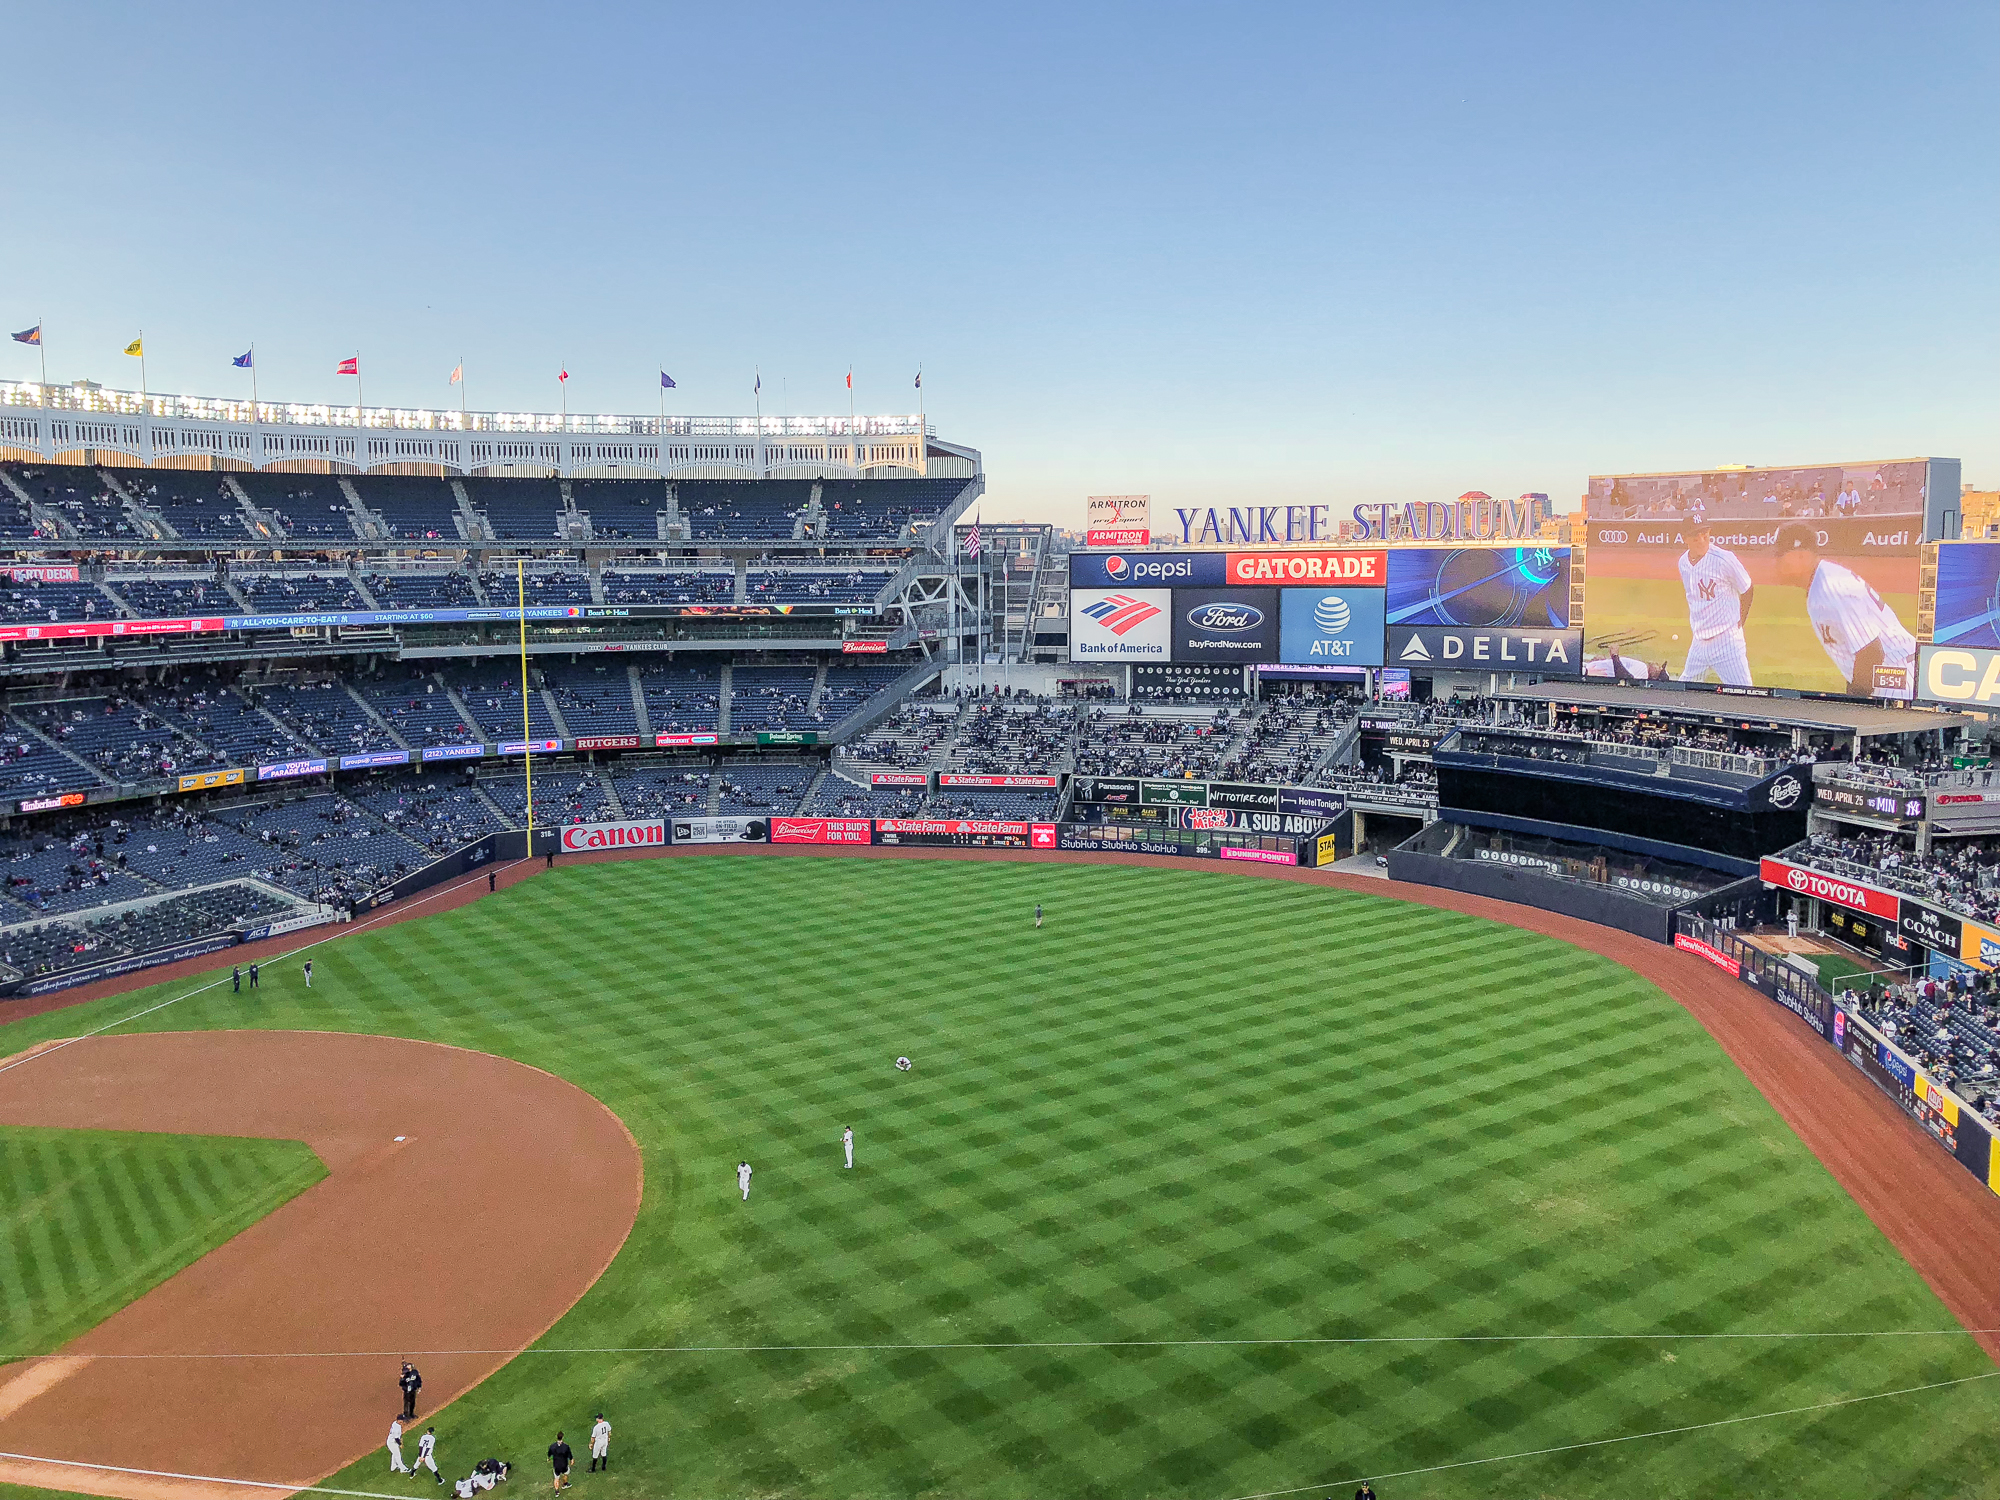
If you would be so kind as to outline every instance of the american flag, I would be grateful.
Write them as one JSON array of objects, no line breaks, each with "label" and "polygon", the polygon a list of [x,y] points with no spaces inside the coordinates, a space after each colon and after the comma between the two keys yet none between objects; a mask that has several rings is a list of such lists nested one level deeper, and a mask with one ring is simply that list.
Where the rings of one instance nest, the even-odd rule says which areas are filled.
[{"label": "american flag", "polygon": [[982,545],[979,524],[976,520],[964,537],[963,545],[965,553],[968,557],[977,558],[980,554]]}]

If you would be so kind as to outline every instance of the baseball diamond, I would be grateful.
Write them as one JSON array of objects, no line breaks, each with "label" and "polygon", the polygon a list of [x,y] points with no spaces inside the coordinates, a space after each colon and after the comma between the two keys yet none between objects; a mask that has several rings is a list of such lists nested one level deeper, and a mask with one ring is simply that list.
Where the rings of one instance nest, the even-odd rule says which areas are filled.
[{"label": "baseball diamond", "polygon": [[[1232,1495],[1357,1473],[1457,1463],[1920,1386],[1937,1390],[1810,1415],[1510,1462],[1508,1490],[1613,1495],[1691,1490],[1844,1494],[1924,1473],[1945,1490],[1986,1484],[1984,1373],[2000,1313],[1988,1275],[2000,1209],[1833,1055],[1804,1049],[1783,1014],[1700,960],[1590,925],[1447,892],[1389,901],[1369,879],[1256,866],[1248,880],[1085,858],[880,849],[875,858],[633,850],[513,865],[496,896],[480,875],[407,919],[323,944],[313,991],[278,965],[255,1001],[187,977],[12,1023],[13,1052],[187,996],[134,1022],[0,1070],[0,1117],[13,1124],[204,1131],[229,1122],[307,1141],[332,1175],[58,1354],[96,1356],[4,1416],[8,1452],[377,1492],[381,1394],[399,1356],[422,1364],[446,1458],[527,1455],[545,1427],[613,1415],[619,1464],[591,1479],[606,1495],[812,1492],[1082,1493]],[[4,1460],[5,1479],[127,1494],[118,1477]],[[247,1285],[288,1265],[350,1291],[274,1301]],[[1430,1474],[1423,1494],[1492,1494],[1493,1473]],[[242,1311],[215,1323],[202,1281],[242,1278]],[[195,1411],[250,1402],[242,1433],[200,1433]],[[549,1106],[574,1097],[586,1137],[563,1137]],[[737,1202],[734,1164],[756,1163],[756,1192]],[[843,1118],[867,1149],[841,1170]],[[1040,901],[1052,920],[1039,934],[1017,914]],[[312,1443],[263,1441],[301,1423]]]}]

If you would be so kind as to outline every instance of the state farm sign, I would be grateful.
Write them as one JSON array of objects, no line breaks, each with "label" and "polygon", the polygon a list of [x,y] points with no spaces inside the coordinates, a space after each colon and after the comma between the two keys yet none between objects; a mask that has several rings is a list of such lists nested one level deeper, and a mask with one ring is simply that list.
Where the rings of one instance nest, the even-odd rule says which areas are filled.
[{"label": "state farm sign", "polygon": [[643,847],[662,847],[667,843],[663,819],[639,822],[576,824],[566,826],[561,830],[563,851],[576,852]]},{"label": "state farm sign", "polygon": [[1864,885],[1797,866],[1781,860],[1766,857],[1761,860],[1760,874],[1764,883],[1817,899],[1828,901],[1891,923],[1897,922],[1900,902],[1896,896]]}]

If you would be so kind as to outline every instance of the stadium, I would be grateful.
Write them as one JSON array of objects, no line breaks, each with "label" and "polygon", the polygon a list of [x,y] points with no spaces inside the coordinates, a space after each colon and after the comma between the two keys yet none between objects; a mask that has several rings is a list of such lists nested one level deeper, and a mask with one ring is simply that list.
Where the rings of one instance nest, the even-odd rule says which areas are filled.
[{"label": "stadium", "polygon": [[[916,417],[604,417],[289,406],[0,384],[5,891],[0,893],[0,1149],[8,1153],[0,1490],[25,1495],[397,1494],[542,1480],[558,1428],[595,1493],[1259,1497],[1380,1485],[1386,1494],[1990,1493],[2000,1234],[2000,853],[1986,710],[2000,691],[1990,620],[2000,543],[1964,539],[1954,460],[1595,480],[1580,515],[1479,495],[1339,517],[1217,513],[1155,533],[1133,496],[1097,538],[980,520],[983,456]],[[1903,576],[1866,640],[1821,628],[1827,579]],[[1727,555],[1753,580],[1710,623]]]}]

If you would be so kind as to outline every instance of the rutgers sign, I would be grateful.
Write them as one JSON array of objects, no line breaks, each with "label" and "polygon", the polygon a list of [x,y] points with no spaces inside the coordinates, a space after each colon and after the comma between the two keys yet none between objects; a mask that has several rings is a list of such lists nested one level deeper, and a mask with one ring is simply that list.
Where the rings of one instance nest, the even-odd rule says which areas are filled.
[{"label": "rutgers sign", "polygon": [[667,843],[663,819],[639,822],[579,824],[562,827],[562,847],[565,853],[640,847],[662,847]]},{"label": "rutgers sign", "polygon": [[1892,924],[1897,922],[1899,914],[1899,898],[1868,886],[1800,867],[1781,860],[1765,857],[1761,862],[1760,878],[1766,884],[1836,904]]}]

